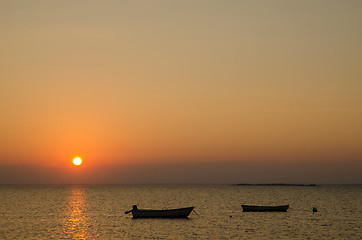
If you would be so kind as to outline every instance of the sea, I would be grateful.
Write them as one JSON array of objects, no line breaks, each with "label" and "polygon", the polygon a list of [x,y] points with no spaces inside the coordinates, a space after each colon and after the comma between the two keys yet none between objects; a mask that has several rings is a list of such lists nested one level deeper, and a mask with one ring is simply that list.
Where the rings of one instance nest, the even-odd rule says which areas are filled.
[{"label": "sea", "polygon": [[[0,239],[362,239],[362,185],[278,186],[246,186],[224,185],[57,185],[55,186],[0,186]],[[133,219],[131,214],[126,215],[125,211],[130,210],[133,205],[147,209],[165,209],[195,206],[195,211],[191,213],[187,219]],[[243,212],[240,204],[263,205],[290,205],[288,212]],[[312,212],[313,208],[317,208],[317,212]]]}]

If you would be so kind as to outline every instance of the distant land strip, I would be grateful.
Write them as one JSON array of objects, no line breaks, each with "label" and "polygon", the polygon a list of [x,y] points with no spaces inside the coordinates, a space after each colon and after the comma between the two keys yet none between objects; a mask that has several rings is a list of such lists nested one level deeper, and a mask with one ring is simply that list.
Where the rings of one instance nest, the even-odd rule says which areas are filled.
[{"label": "distant land strip", "polygon": [[232,184],[235,186],[318,186],[315,184],[290,184],[280,183],[264,184],[252,184],[242,183],[240,184]]}]

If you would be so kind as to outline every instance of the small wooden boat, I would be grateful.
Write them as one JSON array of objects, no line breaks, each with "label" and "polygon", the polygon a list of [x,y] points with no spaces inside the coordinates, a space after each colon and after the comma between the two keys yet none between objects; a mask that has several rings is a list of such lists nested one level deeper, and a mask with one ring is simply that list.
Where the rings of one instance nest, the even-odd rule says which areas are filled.
[{"label": "small wooden boat", "polygon": [[134,205],[132,210],[128,211],[125,212],[125,214],[132,212],[133,218],[187,218],[188,216],[194,208],[195,207],[180,208],[176,209],[158,210],[138,209],[136,205]]},{"label": "small wooden boat", "polygon": [[246,205],[241,205],[243,209],[244,212],[286,212],[288,210],[289,206],[290,205],[274,206],[264,206]]}]

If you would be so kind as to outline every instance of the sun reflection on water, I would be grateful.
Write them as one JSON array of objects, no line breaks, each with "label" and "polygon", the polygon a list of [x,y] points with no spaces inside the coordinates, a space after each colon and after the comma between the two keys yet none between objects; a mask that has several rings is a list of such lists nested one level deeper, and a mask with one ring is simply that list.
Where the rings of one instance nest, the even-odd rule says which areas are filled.
[{"label": "sun reflection on water", "polygon": [[63,232],[66,238],[77,239],[85,239],[89,237],[87,230],[88,226],[88,218],[86,212],[86,194],[83,188],[79,187],[72,187],[71,194],[69,197],[68,205],[66,209],[64,223],[63,228]]}]

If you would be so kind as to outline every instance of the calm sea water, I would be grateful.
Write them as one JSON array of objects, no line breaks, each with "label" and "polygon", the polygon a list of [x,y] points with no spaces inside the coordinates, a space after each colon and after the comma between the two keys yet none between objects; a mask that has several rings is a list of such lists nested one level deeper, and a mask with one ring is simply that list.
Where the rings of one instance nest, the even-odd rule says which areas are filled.
[{"label": "calm sea water", "polygon": [[[95,186],[1,186],[0,191],[0,239],[159,239],[362,239],[362,186],[319,186],[313,187],[277,186]],[[159,209],[195,206],[196,213],[191,213],[188,219],[132,219],[132,215],[125,215],[124,211],[131,209],[133,204],[137,204],[139,208],[150,208]],[[284,204],[291,204],[287,213],[264,213],[242,212],[241,204],[279,205]],[[318,209],[317,213],[312,212],[313,207]]]}]

